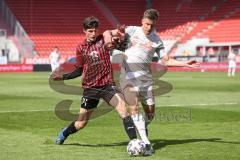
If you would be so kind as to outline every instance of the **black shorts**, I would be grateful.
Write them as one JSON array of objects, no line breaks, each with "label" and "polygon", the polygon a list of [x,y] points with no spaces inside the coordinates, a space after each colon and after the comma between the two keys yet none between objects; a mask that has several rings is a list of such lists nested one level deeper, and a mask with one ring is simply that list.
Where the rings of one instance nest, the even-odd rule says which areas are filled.
[{"label": "black shorts", "polygon": [[83,94],[83,96],[81,102],[81,107],[87,109],[87,110],[90,109],[96,108],[99,102],[99,99],[102,98],[103,98],[105,102],[109,103],[113,96],[117,93],[121,93],[120,90],[118,90],[116,86],[112,84],[108,84],[100,87],[95,87],[84,89]]}]

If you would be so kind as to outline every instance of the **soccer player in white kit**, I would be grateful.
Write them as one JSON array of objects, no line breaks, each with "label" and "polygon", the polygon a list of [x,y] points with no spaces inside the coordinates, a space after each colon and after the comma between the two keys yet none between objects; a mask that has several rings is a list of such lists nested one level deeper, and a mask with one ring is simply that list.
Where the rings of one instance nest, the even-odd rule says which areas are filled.
[{"label": "soccer player in white kit", "polygon": [[234,77],[235,76],[236,64],[236,55],[231,51],[230,50],[228,57],[228,76],[231,77],[231,76]]},{"label": "soccer player in white kit", "polygon": [[58,47],[55,46],[53,50],[50,54],[49,57],[51,66],[51,70],[53,71],[57,68],[59,67],[60,63],[60,58],[61,58],[60,54],[58,50]]},{"label": "soccer player in white kit", "polygon": [[[142,26],[130,26],[126,27],[125,32],[128,39],[128,46],[124,53],[124,59],[121,67],[120,84],[122,90],[124,94],[125,100],[129,107],[129,111],[134,122],[136,128],[141,138],[145,143],[147,147],[146,155],[152,155],[154,151],[148,139],[146,131],[147,123],[145,122],[145,118],[150,122],[154,118],[155,112],[155,103],[153,91],[153,82],[150,65],[155,52],[161,60],[164,65],[168,66],[191,67],[197,67],[200,65],[195,61],[191,61],[185,62],[181,61],[177,61],[169,57],[164,50],[164,45],[160,38],[157,34],[155,27],[156,27],[159,15],[158,11],[154,9],[149,9],[144,12],[142,20]],[[145,117],[141,114],[139,108],[139,100],[143,106],[145,114]]]}]

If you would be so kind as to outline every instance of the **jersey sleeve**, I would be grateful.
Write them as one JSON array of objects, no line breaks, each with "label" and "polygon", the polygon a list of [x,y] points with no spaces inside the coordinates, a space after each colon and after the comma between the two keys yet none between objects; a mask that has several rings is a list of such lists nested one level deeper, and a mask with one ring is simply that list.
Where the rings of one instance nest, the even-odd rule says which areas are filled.
[{"label": "jersey sleeve", "polygon": [[83,50],[81,45],[79,45],[76,49],[76,62],[75,67],[78,68],[83,67],[83,52],[82,54]]},{"label": "jersey sleeve", "polygon": [[165,49],[157,49],[156,54],[157,52],[158,57],[161,59],[166,55],[168,54],[165,52]]},{"label": "jersey sleeve", "polygon": [[164,57],[164,56],[168,54],[166,53],[164,45],[161,39],[158,37],[158,45],[156,49],[156,53],[160,59]]},{"label": "jersey sleeve", "polygon": [[128,36],[132,36],[136,30],[136,27],[134,26],[127,26],[125,30],[125,32]]}]

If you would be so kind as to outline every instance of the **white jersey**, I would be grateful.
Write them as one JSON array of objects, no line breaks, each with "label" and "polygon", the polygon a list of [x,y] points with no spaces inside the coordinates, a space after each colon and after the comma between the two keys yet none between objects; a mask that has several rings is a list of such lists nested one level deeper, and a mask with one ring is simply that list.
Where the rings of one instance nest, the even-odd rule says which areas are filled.
[{"label": "white jersey", "polygon": [[60,54],[55,51],[54,51],[52,52],[51,52],[49,57],[52,70],[52,71],[56,69],[58,66],[59,68],[60,63],[59,65],[60,61],[59,63],[60,55]]},{"label": "white jersey", "polygon": [[235,68],[236,66],[236,55],[233,53],[229,53],[228,58],[229,64],[229,68]]},{"label": "white jersey", "polygon": [[163,43],[160,38],[157,34],[155,30],[150,33],[149,35],[145,35],[141,27],[139,26],[131,26],[127,27],[125,32],[129,37],[130,42],[128,47],[125,52],[125,54],[127,57],[127,63],[148,63],[152,62],[152,58],[156,52],[160,59],[161,58],[165,55]]},{"label": "white jersey", "polygon": [[147,81],[152,79],[152,77],[150,69],[150,64],[155,53],[157,53],[158,57],[161,58],[167,54],[164,52],[164,48],[163,43],[160,38],[157,34],[155,30],[150,33],[149,35],[145,35],[141,27],[139,26],[128,26],[125,31],[128,36],[129,36],[129,40],[127,49],[125,51],[125,58],[123,62],[122,66],[125,71],[121,71],[126,73],[125,74],[125,79],[130,79],[139,77],[141,81],[140,77],[145,78],[141,80]]},{"label": "white jersey", "polygon": [[49,57],[50,59],[50,63],[58,63],[59,61],[60,56],[57,52],[53,51],[54,52],[51,52]]}]

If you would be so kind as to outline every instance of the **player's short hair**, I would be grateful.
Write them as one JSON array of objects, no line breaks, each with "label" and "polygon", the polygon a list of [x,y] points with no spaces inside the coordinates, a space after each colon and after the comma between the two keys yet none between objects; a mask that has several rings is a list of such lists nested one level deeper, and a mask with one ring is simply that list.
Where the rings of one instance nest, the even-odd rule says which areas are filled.
[{"label": "player's short hair", "polygon": [[93,16],[89,16],[91,17],[86,17],[83,22],[83,26],[84,30],[95,28],[98,28],[99,24],[99,20],[95,17]]},{"label": "player's short hair", "polygon": [[155,9],[149,9],[145,11],[143,15],[143,19],[147,18],[148,19],[155,21],[157,21],[159,17],[159,12]]}]

